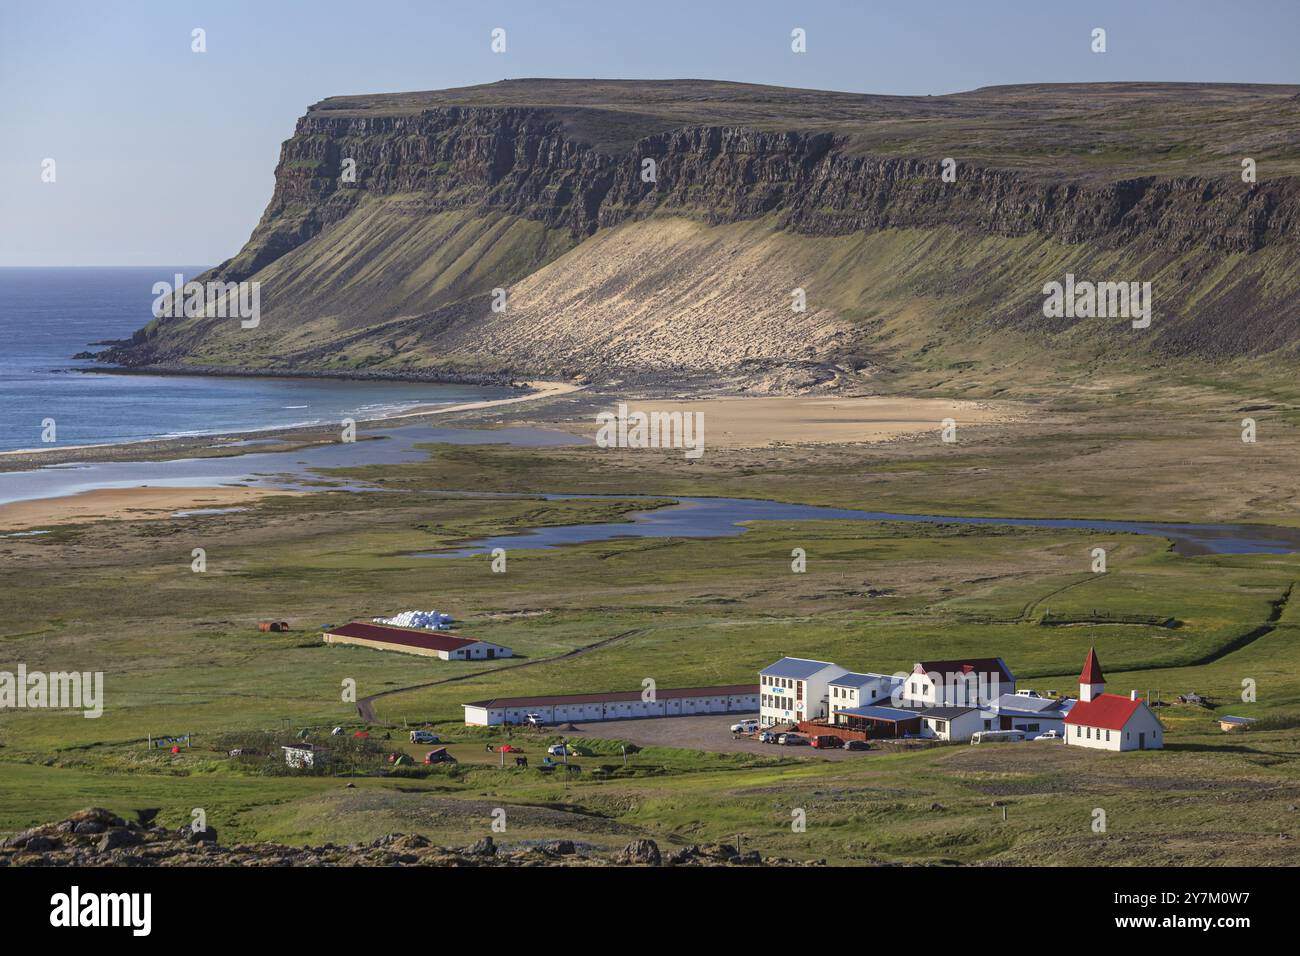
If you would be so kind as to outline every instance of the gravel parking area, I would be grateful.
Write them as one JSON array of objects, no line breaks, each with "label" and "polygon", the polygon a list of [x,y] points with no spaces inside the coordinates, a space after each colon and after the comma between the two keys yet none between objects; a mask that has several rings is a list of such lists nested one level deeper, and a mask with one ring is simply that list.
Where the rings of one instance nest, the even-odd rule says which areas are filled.
[{"label": "gravel parking area", "polygon": [[732,738],[730,726],[747,718],[756,718],[757,714],[718,714],[578,723],[573,731],[555,731],[578,738],[584,736],[619,739],[643,746],[666,746],[722,753],[750,753],[774,756],[829,760],[853,759],[871,756],[881,750],[855,751],[821,750],[806,746],[783,746],[761,743],[749,737]]}]

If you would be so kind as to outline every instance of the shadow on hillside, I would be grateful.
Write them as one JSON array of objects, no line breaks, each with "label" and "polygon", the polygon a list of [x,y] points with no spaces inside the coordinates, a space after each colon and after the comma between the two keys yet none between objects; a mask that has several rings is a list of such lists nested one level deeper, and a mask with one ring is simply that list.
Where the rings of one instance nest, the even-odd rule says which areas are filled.
[{"label": "shadow on hillside", "polygon": [[1175,744],[1166,744],[1163,749],[1167,751],[1187,752],[1226,753],[1237,753],[1257,755],[1276,755],[1262,750],[1236,743],[1227,743],[1219,745],[1195,743],[1177,743]]}]

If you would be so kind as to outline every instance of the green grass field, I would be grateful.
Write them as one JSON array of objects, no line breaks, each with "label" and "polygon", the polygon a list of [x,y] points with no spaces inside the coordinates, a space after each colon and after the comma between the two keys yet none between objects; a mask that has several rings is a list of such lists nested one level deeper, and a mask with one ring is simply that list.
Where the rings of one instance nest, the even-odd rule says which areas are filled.
[{"label": "green grass field", "polygon": [[[488,833],[494,808],[507,810],[506,842],[561,836],[610,847],[645,834],[670,845],[736,838],[768,855],[842,862],[1293,864],[1300,785],[1300,618],[1290,599],[1298,568],[1294,556],[1175,556],[1160,538],[1001,527],[842,522],[757,522],[742,536],[711,540],[645,539],[510,553],[507,574],[492,574],[487,558],[427,559],[408,555],[473,536],[545,524],[606,520],[633,507],[624,502],[445,497],[429,489],[708,492],[844,503],[852,458],[862,475],[905,474],[970,495],[971,455],[1002,472],[1004,485],[1068,482],[1071,460],[1047,476],[1017,470],[1025,446],[997,443],[941,461],[917,447],[710,453],[705,471],[682,477],[680,459],[639,461],[590,449],[433,448],[427,462],[384,470],[385,494],[331,492],[262,501],[250,512],[161,521],[98,522],[0,543],[0,669],[104,671],[107,692],[101,719],[63,711],[0,710],[0,834],[94,804],[179,825],[201,806],[225,841],[348,842],[402,830],[461,845]],[[1002,655],[1025,686],[1070,693],[1088,647],[1096,646],[1113,691],[1210,695],[1214,708],[1160,707],[1169,746],[1162,752],[1109,755],[1038,742],[1006,747],[948,746],[833,763],[781,750],[759,757],[652,746],[622,761],[613,722],[587,765],[613,767],[610,779],[557,779],[498,765],[482,746],[502,739],[495,731],[462,727],[460,703],[489,696],[637,688],[649,676],[661,687],[751,681],[759,668],[784,654],[829,659],[854,669],[900,670],[923,658]],[[349,677],[360,697],[458,678],[376,699],[375,744],[417,756],[426,748],[406,743],[405,725],[433,724],[461,763],[384,777],[382,760],[348,775],[293,775],[224,754],[231,735],[270,732],[278,741],[364,726],[341,690]],[[464,632],[513,647],[520,657],[504,662],[448,662],[319,643],[320,625],[433,606],[459,617]],[[905,511],[918,486],[882,481],[871,506]],[[1229,736],[1217,730],[1216,712],[1270,719],[1270,728]],[[1044,622],[1044,615],[1075,620],[1099,613],[1176,621],[1176,625]],[[1100,481],[1090,509],[1131,518],[1115,485]],[[145,749],[148,735],[194,734],[180,754]],[[1206,494],[1239,480],[1229,465],[1199,472]],[[290,634],[260,634],[254,624],[269,616],[292,621]],[[1091,548],[1107,548],[1108,573],[1089,571]],[[208,550],[206,574],[189,570],[194,546]],[[824,471],[790,463],[802,455],[839,464]],[[1151,517],[1155,493],[1144,489],[1132,507]],[[807,573],[790,571],[792,548],[807,550]],[[1004,506],[1032,514],[1034,490]],[[792,811],[805,811],[807,832],[791,830]],[[526,740],[525,752],[539,760],[545,739]],[[1091,830],[1096,808],[1108,818],[1106,833]],[[1254,682],[1258,700],[1242,702],[1244,681]]]}]

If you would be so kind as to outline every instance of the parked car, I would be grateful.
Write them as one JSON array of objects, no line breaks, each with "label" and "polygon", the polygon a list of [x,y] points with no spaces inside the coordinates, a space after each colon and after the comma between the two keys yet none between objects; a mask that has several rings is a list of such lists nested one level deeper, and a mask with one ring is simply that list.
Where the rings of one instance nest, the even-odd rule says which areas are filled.
[{"label": "parked car", "polygon": [[424,758],[424,764],[453,763],[457,763],[456,759],[443,747],[427,752]]},{"label": "parked car", "polygon": [[1055,730],[1049,730],[1030,739],[1034,740],[1057,740],[1062,739],[1061,735]]},{"label": "parked car", "polygon": [[870,744],[864,740],[851,739],[847,740],[843,743],[843,749],[851,751],[859,751],[871,749]]},{"label": "parked car", "polygon": [[810,744],[813,748],[824,749],[840,749],[843,745],[843,739],[834,735],[816,735],[811,738]]},{"label": "parked car", "polygon": [[752,733],[758,730],[758,724],[757,720],[751,719],[743,720],[731,726],[732,733]]},{"label": "parked car", "polygon": [[797,733],[782,733],[778,739],[778,744],[784,746],[799,746],[808,744],[808,739]]},{"label": "parked car", "polygon": [[409,737],[411,743],[424,744],[440,743],[440,739],[438,735],[426,730],[411,730]]},{"label": "parked car", "polygon": [[554,756],[565,756],[575,753],[572,749],[568,748],[566,744],[562,743],[556,743],[547,748],[547,754]]},{"label": "parked car", "polygon": [[767,744],[776,744],[778,741],[778,734],[766,731],[759,735],[758,740],[759,742]]}]

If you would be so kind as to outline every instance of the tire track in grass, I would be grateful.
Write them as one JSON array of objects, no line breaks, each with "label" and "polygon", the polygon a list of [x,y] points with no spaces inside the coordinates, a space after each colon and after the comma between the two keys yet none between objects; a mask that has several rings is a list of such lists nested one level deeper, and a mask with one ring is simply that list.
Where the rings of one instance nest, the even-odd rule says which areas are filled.
[{"label": "tire track in grass", "polygon": [[392,728],[398,725],[379,720],[374,711],[373,702],[379,698],[425,688],[470,680],[514,670],[570,659],[608,647],[617,642],[652,631],[654,627],[641,627],[622,632],[597,642],[567,651],[550,657],[531,659],[483,671],[456,675],[414,685],[382,691],[357,700],[356,707],[362,719],[372,725]]}]

